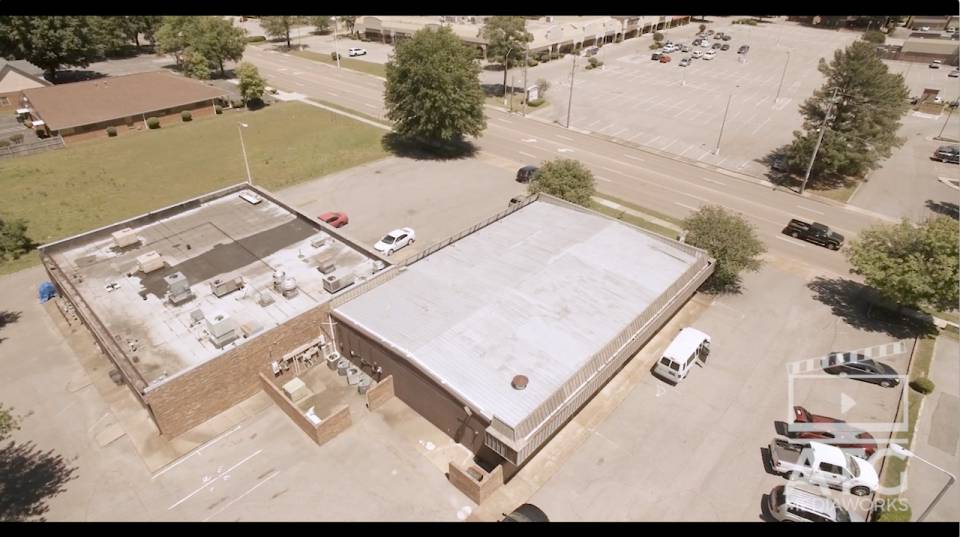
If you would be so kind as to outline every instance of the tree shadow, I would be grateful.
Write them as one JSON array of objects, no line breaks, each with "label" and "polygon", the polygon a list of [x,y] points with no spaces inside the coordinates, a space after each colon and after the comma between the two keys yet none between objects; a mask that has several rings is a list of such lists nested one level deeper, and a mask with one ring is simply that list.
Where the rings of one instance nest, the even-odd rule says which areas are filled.
[{"label": "tree shadow", "polygon": [[[0,330],[7,325],[17,322],[21,316],[21,312],[4,311],[0,311]],[[0,344],[7,338],[0,337]]]},{"label": "tree shadow", "polygon": [[85,81],[103,78],[107,76],[106,74],[97,71],[83,70],[64,70],[62,71],[57,71],[55,78],[52,82],[56,85]]},{"label": "tree shadow", "polygon": [[831,307],[832,314],[842,319],[851,327],[870,332],[881,332],[898,339],[903,339],[936,334],[936,326],[931,322],[926,322],[904,315],[885,305],[885,301],[876,290],[854,281],[843,278],[831,278],[818,277],[806,285],[814,293],[813,297],[820,302]]},{"label": "tree shadow", "polygon": [[938,202],[928,199],[925,203],[927,208],[936,213],[948,216],[956,220],[960,220],[960,205],[951,202],[941,201],[943,202]]},{"label": "tree shadow", "polygon": [[76,478],[76,467],[72,466],[60,455],[51,450],[45,452],[38,449],[33,442],[19,443],[10,441],[0,452],[0,521],[45,521],[43,515],[49,510],[48,501],[66,490],[66,483]]},{"label": "tree shadow", "polygon": [[[511,86],[509,84],[505,89],[502,83],[497,83],[495,84],[481,84],[482,91],[486,97],[504,97],[507,91],[511,90]],[[523,95],[523,88],[518,86],[513,86],[512,89],[514,94],[519,95]]]},{"label": "tree shadow", "polygon": [[392,132],[385,135],[381,142],[384,149],[398,157],[409,158],[416,160],[455,160],[474,157],[478,148],[470,141],[461,139],[448,142],[441,142],[404,137]]}]

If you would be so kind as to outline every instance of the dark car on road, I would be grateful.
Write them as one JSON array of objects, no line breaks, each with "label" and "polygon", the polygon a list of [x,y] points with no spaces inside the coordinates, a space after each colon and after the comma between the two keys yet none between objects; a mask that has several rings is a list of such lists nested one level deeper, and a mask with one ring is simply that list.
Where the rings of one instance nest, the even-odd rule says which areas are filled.
[{"label": "dark car on road", "polygon": [[730,49],[730,45],[726,43],[724,43],[723,45],[722,43],[721,49],[722,51],[726,51]]},{"label": "dark car on road", "polygon": [[933,160],[937,160],[942,162],[955,163],[955,164],[960,163],[960,145],[942,145],[934,153],[932,157]]},{"label": "dark car on road", "polygon": [[656,52],[651,54],[651,60],[659,60],[661,55],[661,54]]},{"label": "dark car on road", "polygon": [[523,167],[518,170],[516,177],[516,181],[522,183],[529,183],[535,176],[539,169],[537,166],[529,165]]},{"label": "dark car on road", "polygon": [[839,250],[844,241],[844,237],[838,233],[834,232],[827,226],[818,222],[809,223],[796,219],[791,219],[787,226],[782,232],[792,237],[801,239],[821,245],[833,250]]},{"label": "dark car on road", "polygon": [[820,441],[825,440],[830,444],[841,448],[862,450],[864,455],[868,458],[872,456],[876,450],[877,444],[873,436],[866,432],[848,425],[844,420],[813,414],[801,406],[794,406],[794,424],[815,425],[817,430],[801,430],[789,431],[787,435],[793,439],[799,439]]},{"label": "dark car on road", "polygon": [[886,388],[896,387],[900,382],[899,376],[896,370],[887,364],[868,359],[864,354],[842,353],[831,353],[822,362],[822,368],[826,373],[841,376],[849,376],[854,379],[879,385]]},{"label": "dark car on road", "polygon": [[730,41],[732,38],[733,37],[728,34],[724,34],[722,38],[723,41]]},{"label": "dark car on road", "polygon": [[748,52],[749,52],[750,47],[747,45],[742,45],[738,50],[738,54],[745,54]]},{"label": "dark car on road", "polygon": [[525,503],[520,506],[508,515],[509,514],[504,514],[504,518],[500,522],[549,522],[547,515],[540,509],[536,505]]},{"label": "dark car on road", "polygon": [[723,44],[719,43],[715,43],[712,45],[712,49],[718,50],[722,48]]}]

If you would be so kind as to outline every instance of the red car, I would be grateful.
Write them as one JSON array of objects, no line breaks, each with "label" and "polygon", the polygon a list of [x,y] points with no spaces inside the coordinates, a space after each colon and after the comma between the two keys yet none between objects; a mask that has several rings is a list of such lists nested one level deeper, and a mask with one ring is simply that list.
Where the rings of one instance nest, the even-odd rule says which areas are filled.
[{"label": "red car", "polygon": [[318,219],[323,221],[336,228],[343,227],[349,223],[349,219],[346,213],[338,212],[326,212],[318,217]]},{"label": "red car", "polygon": [[671,57],[668,55],[661,55],[659,58],[659,62],[662,63],[667,63],[671,61]]},{"label": "red car", "polygon": [[848,426],[844,420],[813,414],[801,406],[794,406],[795,424],[824,424],[819,430],[807,431],[791,431],[789,437],[810,440],[827,440],[829,444],[842,448],[862,450],[868,459],[877,450],[877,444],[873,436],[866,432]]}]

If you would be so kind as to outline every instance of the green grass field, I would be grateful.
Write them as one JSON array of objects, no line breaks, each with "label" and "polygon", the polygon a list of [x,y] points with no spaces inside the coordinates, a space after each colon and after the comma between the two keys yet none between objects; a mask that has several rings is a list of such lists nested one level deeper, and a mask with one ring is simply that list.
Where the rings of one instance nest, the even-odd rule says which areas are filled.
[{"label": "green grass field", "polygon": [[[29,238],[41,244],[92,229],[246,180],[237,123],[246,123],[243,133],[254,183],[274,190],[388,156],[380,143],[385,131],[302,103],[280,103],[255,112],[232,112],[153,130],[71,144],[60,150],[0,161],[0,215],[5,219],[26,218]],[[0,264],[0,273],[8,273],[36,262],[35,252],[22,259]]]},{"label": "green grass field", "polygon": [[626,222],[660,235],[670,239],[676,239],[678,233],[673,230],[631,214],[594,202],[590,208],[596,211]]},{"label": "green grass field", "polygon": [[[381,64],[365,61],[347,57],[344,51],[341,55],[340,64],[342,68],[348,69],[385,78],[386,76],[385,66]],[[295,50],[290,50],[289,54],[335,66],[338,65],[336,61],[332,59],[331,54],[325,54],[307,51]]]}]

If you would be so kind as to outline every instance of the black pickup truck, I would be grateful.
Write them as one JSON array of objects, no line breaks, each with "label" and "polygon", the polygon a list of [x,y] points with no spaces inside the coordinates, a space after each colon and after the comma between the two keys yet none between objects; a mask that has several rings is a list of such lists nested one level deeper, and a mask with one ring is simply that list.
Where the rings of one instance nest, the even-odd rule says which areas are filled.
[{"label": "black pickup truck", "polygon": [[830,230],[828,226],[815,222],[811,224],[797,219],[791,219],[787,226],[783,232],[788,235],[824,246],[832,250],[839,250],[844,241],[844,236]]}]

